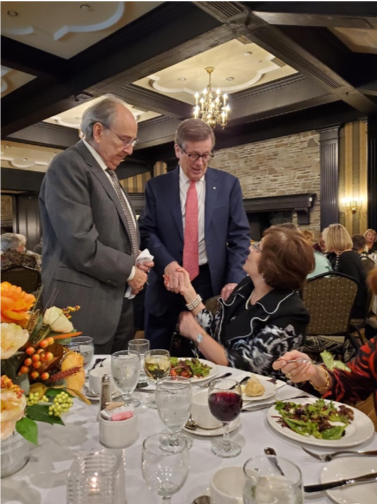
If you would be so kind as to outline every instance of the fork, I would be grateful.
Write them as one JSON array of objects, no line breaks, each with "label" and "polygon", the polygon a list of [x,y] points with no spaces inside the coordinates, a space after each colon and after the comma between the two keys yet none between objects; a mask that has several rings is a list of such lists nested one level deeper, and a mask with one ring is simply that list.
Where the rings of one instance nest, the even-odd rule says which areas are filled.
[{"label": "fork", "polygon": [[365,451],[347,450],[343,450],[336,452],[324,454],[319,454],[311,451],[303,447],[302,448],[303,450],[310,455],[319,460],[324,462],[328,462],[332,460],[336,456],[345,454],[354,455],[356,455],[377,456],[377,450],[371,451]]}]

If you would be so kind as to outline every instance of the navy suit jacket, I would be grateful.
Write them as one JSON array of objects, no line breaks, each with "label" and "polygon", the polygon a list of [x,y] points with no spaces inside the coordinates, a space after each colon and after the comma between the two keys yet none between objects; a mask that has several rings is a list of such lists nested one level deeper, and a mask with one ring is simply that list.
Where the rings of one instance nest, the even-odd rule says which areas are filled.
[{"label": "navy suit jacket", "polygon": [[[214,169],[208,167],[205,177],[206,188],[205,205],[205,240],[212,287],[214,295],[220,294],[222,288],[228,283],[239,283],[246,274],[242,268],[248,253],[250,242],[250,228],[243,205],[241,187],[238,179],[229,173]],[[147,247],[154,256],[155,267],[150,271],[146,294],[145,307],[151,313],[157,316],[163,315],[169,306],[169,302],[176,294],[167,291],[163,283],[163,275],[165,267],[174,260],[182,265],[184,239],[179,186],[179,166],[173,171],[152,179],[145,186],[145,208],[139,220],[142,249]]]}]

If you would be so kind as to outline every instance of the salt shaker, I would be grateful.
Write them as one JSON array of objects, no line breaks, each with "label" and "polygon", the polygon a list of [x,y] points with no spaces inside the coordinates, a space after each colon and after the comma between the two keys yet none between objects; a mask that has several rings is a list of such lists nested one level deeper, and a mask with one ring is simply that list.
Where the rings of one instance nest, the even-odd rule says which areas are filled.
[{"label": "salt shaker", "polygon": [[106,404],[111,401],[110,400],[110,378],[108,374],[104,374],[101,381],[101,393],[99,411],[99,415],[102,410],[106,408]]}]

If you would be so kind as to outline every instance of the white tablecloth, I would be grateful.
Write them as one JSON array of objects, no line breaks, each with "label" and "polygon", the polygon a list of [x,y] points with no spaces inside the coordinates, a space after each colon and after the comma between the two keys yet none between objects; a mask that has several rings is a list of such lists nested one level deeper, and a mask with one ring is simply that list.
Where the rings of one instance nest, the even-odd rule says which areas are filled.
[{"label": "white tablecloth", "polygon": [[[29,463],[14,476],[1,480],[2,504],[66,504],[65,480],[75,452],[80,448],[88,450],[103,448],[99,441],[99,428],[96,419],[99,404],[89,406],[76,399],[75,404],[65,418],[66,427],[39,423],[39,446],[32,449]],[[302,470],[304,484],[319,483],[320,474],[325,464],[312,458],[303,451],[298,443],[278,434],[267,425],[266,410],[249,413],[241,413],[242,424],[231,434],[231,438],[242,446],[242,452],[238,457],[230,459],[220,459],[210,451],[211,441],[218,438],[205,438],[190,434],[193,444],[190,454],[191,468],[187,481],[183,487],[172,499],[172,504],[190,504],[197,496],[208,493],[210,476],[217,468],[228,465],[242,465],[250,457],[262,454],[265,447],[273,447],[278,455],[286,457],[296,463]],[[139,438],[133,445],[126,449],[127,463],[126,484],[127,504],[156,504],[161,502],[158,497],[151,493],[146,486],[141,473],[141,443],[148,435],[164,430],[164,426],[158,416],[157,411],[146,408],[145,404],[150,398],[150,394],[135,391],[135,397],[141,398],[142,404],[138,409],[139,417]],[[316,504],[333,502],[323,493],[307,496],[305,502]],[[278,398],[290,397],[297,393],[297,389],[286,385],[278,390]],[[377,435],[370,440],[358,446],[357,449],[377,449]],[[219,366],[221,375],[224,371],[232,371],[235,375],[242,372]],[[314,447],[314,451],[320,451],[320,448]]]}]

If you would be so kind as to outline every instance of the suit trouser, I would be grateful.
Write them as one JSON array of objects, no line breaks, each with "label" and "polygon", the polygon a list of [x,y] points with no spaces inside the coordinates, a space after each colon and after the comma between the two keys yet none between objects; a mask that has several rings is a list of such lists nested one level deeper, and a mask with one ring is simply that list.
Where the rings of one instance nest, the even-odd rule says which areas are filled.
[{"label": "suit trouser", "polygon": [[133,339],[135,334],[133,312],[133,301],[125,298],[124,297],[122,309],[118,325],[112,338],[104,344],[95,345],[95,354],[111,354],[117,351],[128,349],[128,342]]},{"label": "suit trouser", "polygon": [[[145,315],[145,338],[150,339],[150,349],[169,349],[173,332],[175,331],[179,316],[182,311],[187,311],[186,304],[183,296],[179,294],[175,294],[172,302],[170,302],[166,312],[160,316],[154,315],[146,310]],[[191,282],[197,293],[200,294],[204,301],[214,296],[212,289],[209,268],[207,264],[200,267],[199,275]]]}]

